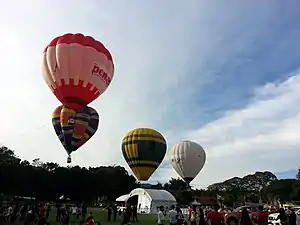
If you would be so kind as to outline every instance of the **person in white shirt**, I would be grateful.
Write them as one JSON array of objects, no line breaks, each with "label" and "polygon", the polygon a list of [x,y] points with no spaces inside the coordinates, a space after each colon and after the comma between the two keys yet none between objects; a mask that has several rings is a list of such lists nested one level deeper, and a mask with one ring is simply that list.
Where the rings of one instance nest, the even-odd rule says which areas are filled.
[{"label": "person in white shirt", "polygon": [[75,219],[77,215],[78,207],[75,205],[73,205],[71,211],[72,209],[72,214],[74,218]]},{"label": "person in white shirt", "polygon": [[165,217],[163,211],[164,211],[164,207],[162,206],[159,207],[158,216],[158,223],[157,221],[158,225],[164,225]]},{"label": "person in white shirt", "polygon": [[196,225],[196,217],[197,215],[196,210],[196,206],[193,206],[193,209],[191,213],[190,220],[191,225]]},{"label": "person in white shirt", "polygon": [[288,216],[290,216],[292,212],[291,209],[291,207],[289,207],[285,210],[285,214]]},{"label": "person in white shirt", "polygon": [[12,214],[13,210],[12,206],[9,206],[7,209],[7,216],[10,216]]},{"label": "person in white shirt", "polygon": [[169,214],[170,224],[171,225],[176,225],[177,223],[177,217],[178,215],[176,209],[175,211],[175,207],[173,204],[170,208]]}]

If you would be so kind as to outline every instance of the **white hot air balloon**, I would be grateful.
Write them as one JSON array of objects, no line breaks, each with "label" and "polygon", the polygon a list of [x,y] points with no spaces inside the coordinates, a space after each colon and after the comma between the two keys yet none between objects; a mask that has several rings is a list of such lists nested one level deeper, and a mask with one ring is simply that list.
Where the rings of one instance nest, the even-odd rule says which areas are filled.
[{"label": "white hot air balloon", "polygon": [[170,151],[170,160],[174,169],[188,184],[196,177],[203,167],[205,163],[206,159],[206,154],[203,148],[198,144],[194,142],[190,141],[182,141],[174,146]]}]

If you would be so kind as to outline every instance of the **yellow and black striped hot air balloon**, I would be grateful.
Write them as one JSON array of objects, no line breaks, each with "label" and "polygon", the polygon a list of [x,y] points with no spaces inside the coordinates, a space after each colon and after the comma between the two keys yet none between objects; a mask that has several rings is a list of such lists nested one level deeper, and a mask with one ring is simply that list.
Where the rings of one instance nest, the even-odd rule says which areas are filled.
[{"label": "yellow and black striped hot air balloon", "polygon": [[138,180],[144,181],[148,180],[153,173],[158,167],[163,160],[166,153],[167,147],[165,138],[158,131],[148,128],[137,128],[127,133],[122,142],[122,152],[125,159],[134,174]]}]

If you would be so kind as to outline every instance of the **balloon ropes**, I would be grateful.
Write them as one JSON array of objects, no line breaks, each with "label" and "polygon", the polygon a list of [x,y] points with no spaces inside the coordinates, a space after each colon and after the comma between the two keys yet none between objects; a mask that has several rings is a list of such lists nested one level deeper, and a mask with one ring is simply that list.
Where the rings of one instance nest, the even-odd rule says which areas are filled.
[{"label": "balloon ropes", "polygon": [[55,132],[69,156],[67,162],[71,163],[71,153],[79,148],[89,140],[97,131],[99,124],[99,116],[96,110],[87,105],[103,94],[110,84],[114,76],[114,65],[112,57],[109,51],[105,48],[103,44],[92,37],[81,34],[67,34],[57,37],[50,42],[46,47],[43,54],[43,59],[42,70],[45,82],[56,97],[62,104],[55,109],[52,116],[52,121]]},{"label": "balloon ropes", "polygon": [[170,160],[172,165],[174,169],[183,180],[184,180],[189,186],[191,181],[195,178],[202,169],[206,161],[206,154],[203,148],[197,143],[190,141],[183,141],[179,143],[174,145],[174,146],[170,151]]},{"label": "balloon ropes", "polygon": [[124,158],[127,163],[138,180],[143,181],[147,181],[159,166],[163,160],[165,156],[167,148],[166,141],[162,134],[155,130],[148,128],[138,128],[128,132],[123,139],[121,147]]}]

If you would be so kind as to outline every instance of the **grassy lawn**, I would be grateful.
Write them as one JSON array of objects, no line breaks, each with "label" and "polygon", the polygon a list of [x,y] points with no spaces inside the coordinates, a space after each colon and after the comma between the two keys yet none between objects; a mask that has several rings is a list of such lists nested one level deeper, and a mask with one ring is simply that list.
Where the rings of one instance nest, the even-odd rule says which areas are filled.
[{"label": "grassy lawn", "polygon": [[[101,222],[101,225],[112,225],[116,224],[120,225],[121,221],[121,218],[117,217],[117,221],[115,222],[108,222],[107,219],[107,211],[99,208],[89,208],[87,213],[92,212],[94,218],[96,223]],[[157,215],[140,215],[138,216],[139,222],[134,224],[143,225],[151,225],[156,224]],[[56,210],[52,209],[50,213],[50,214],[48,222],[50,222],[50,225],[62,225],[62,223],[61,222],[57,222],[55,221],[56,215]],[[69,225],[77,225],[79,224],[79,220],[75,219],[71,214],[70,219],[70,221]]]}]

